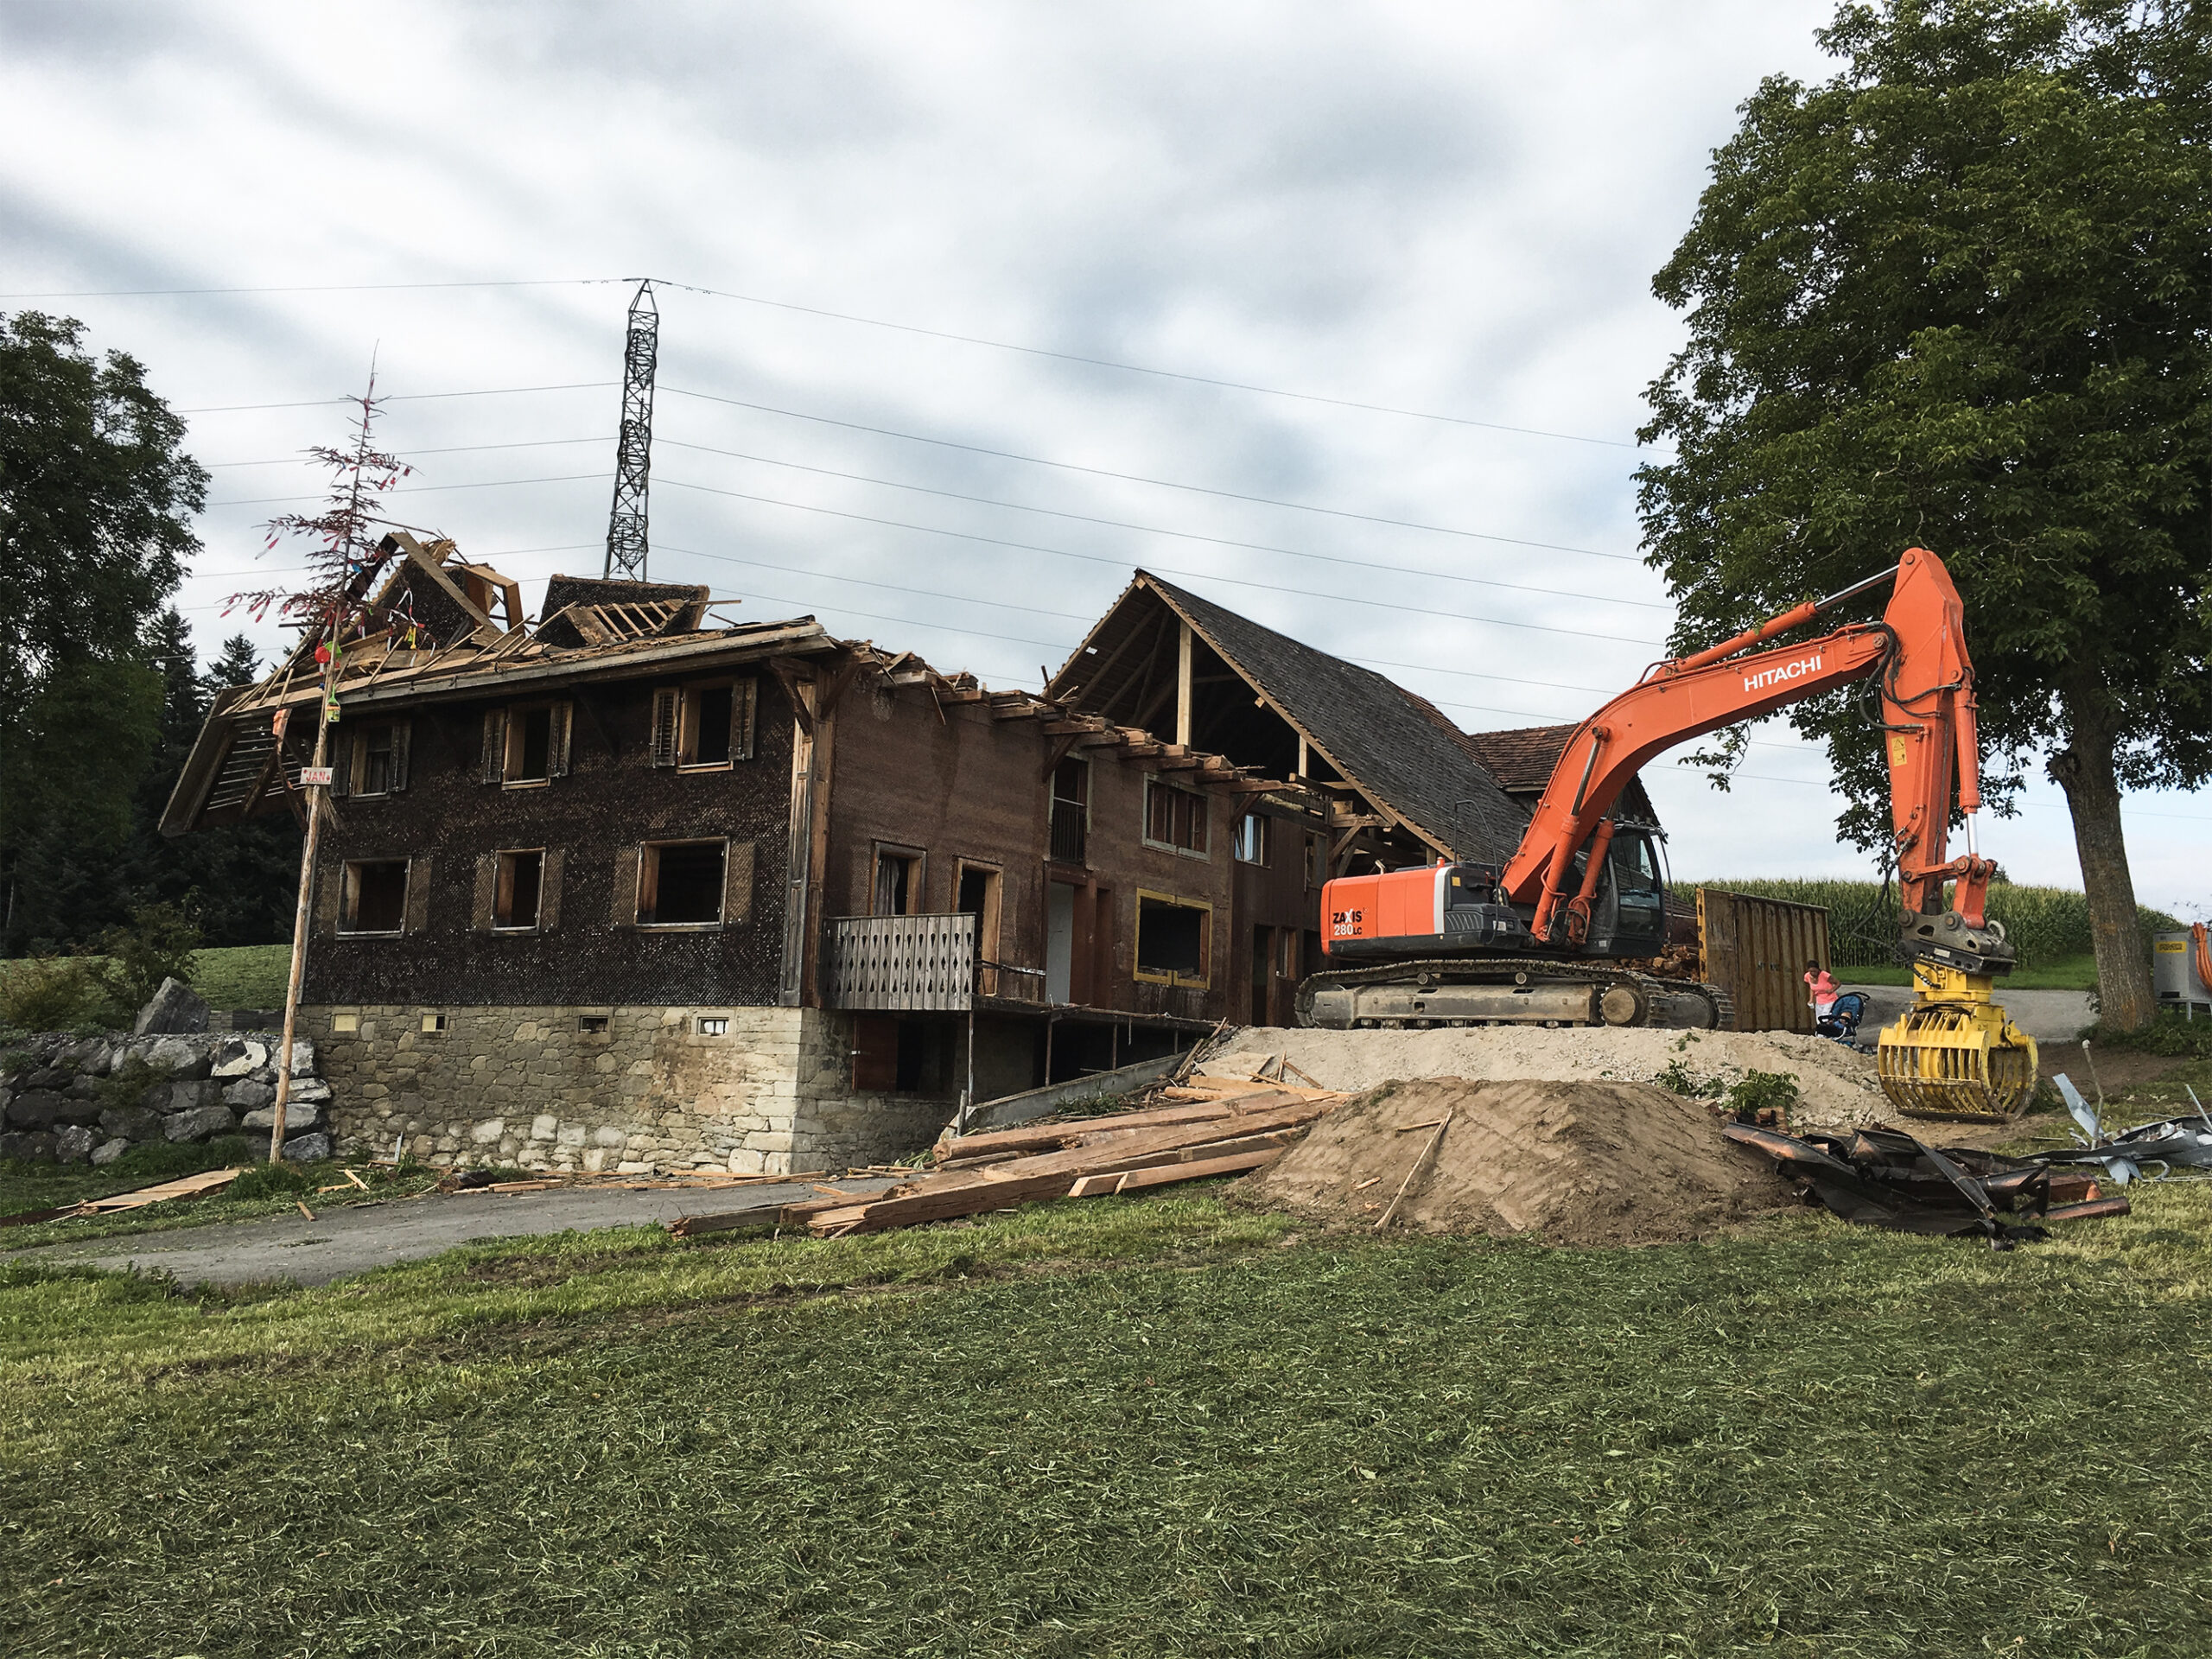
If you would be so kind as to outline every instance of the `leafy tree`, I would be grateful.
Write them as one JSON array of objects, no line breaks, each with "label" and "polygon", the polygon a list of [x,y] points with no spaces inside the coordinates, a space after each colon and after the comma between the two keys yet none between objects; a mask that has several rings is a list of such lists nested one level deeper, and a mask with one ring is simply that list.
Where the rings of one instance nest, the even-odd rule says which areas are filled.
[{"label": "leafy tree", "polygon": [[118,352],[98,359],[82,347],[82,325],[29,311],[0,320],[0,616],[6,619],[6,647],[0,650],[0,880],[6,889],[5,938],[10,949],[35,935],[84,937],[85,928],[118,913],[109,861],[127,836],[132,793],[161,724],[162,677],[144,666],[143,645],[159,607],[178,582],[183,559],[198,547],[189,519],[204,504],[207,474],[181,450],[183,423],[145,384],[141,365]]},{"label": "leafy tree", "polygon": [[[1701,645],[1802,598],[1883,568],[1914,543],[1938,550],[1961,588],[1999,799],[2037,755],[2065,792],[2075,830],[2108,1024],[2140,1026],[2152,1004],[2119,810],[2122,786],[2196,786],[2212,773],[2212,18],[2182,0],[1888,0],[1843,7],[1819,40],[1845,67],[1821,86],[1770,78],[1742,107],[1739,130],[1719,152],[1691,230],[1654,282],[1658,297],[1688,312],[1688,343],[1652,387],[1645,440],[1672,439],[1676,454],[1639,474],[1647,547],[1682,603],[1677,644]],[[1793,712],[1798,730],[1825,741],[1854,804],[1840,825],[1859,846],[1888,844],[1878,732],[1853,697],[1835,696]]]}]

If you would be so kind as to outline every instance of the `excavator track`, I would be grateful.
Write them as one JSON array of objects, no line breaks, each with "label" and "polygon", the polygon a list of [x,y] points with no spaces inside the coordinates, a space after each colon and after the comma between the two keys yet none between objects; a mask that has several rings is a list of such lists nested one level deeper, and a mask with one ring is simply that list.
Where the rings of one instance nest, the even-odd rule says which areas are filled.
[{"label": "excavator track", "polygon": [[1534,958],[1446,958],[1404,962],[1316,974],[1300,983],[1296,1013],[1300,1027],[1405,1029],[1491,1024],[1641,1027],[1675,1029],[1733,1029],[1735,1013],[1732,1000],[1719,987],[1701,982],[1664,977],[1621,967]]}]

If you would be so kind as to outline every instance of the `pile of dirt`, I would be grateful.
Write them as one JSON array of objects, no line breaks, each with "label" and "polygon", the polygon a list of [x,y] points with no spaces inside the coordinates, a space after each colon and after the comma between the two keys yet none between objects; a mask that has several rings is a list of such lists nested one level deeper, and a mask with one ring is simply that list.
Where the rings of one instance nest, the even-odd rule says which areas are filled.
[{"label": "pile of dirt", "polygon": [[1663,1071],[1687,1083],[1731,1085],[1751,1071],[1795,1075],[1801,1096],[1790,1121],[1798,1127],[1848,1130],[1887,1120],[1894,1111],[1880,1091],[1873,1057],[1825,1039],[1779,1032],[1748,1033],[1600,1027],[1547,1029],[1540,1027],[1499,1026],[1420,1031],[1248,1028],[1230,1034],[1224,1052],[1207,1058],[1206,1070],[1224,1076],[1246,1076],[1281,1055],[1321,1087],[1357,1093],[1393,1080],[1446,1077],[1484,1080],[1654,1082]]},{"label": "pile of dirt", "polygon": [[1384,1085],[1334,1109],[1274,1164],[1245,1179],[1237,1190],[1246,1200],[1338,1225],[1374,1227],[1405,1187],[1389,1224],[1394,1230],[1537,1236],[1554,1243],[1605,1247],[1700,1238],[1732,1222],[1793,1201],[1769,1160],[1726,1142],[1709,1111],[1665,1090],[1642,1084],[1473,1081],[1441,1077]]}]

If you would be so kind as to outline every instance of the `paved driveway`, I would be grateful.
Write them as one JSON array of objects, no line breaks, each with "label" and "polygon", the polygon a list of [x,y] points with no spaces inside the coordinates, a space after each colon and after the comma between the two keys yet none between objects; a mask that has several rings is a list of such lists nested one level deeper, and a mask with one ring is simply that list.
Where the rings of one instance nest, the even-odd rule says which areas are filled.
[{"label": "paved driveway", "polygon": [[[2080,991],[2006,988],[2000,980],[1995,996],[2017,1025],[2039,1044],[2071,1042],[2095,1021],[2089,993]],[[1912,1004],[1914,998],[1910,988],[1844,984],[1841,990],[1858,992],[1867,999],[1867,1013],[1859,1027],[1861,1038],[1871,1040],[1880,1027],[1891,1021]]]},{"label": "paved driveway", "polygon": [[[397,1262],[422,1259],[472,1241],[671,1222],[687,1215],[702,1215],[817,1197],[810,1183],[782,1183],[706,1191],[562,1189],[514,1194],[475,1193],[435,1194],[378,1205],[323,1210],[313,1221],[299,1216],[58,1243],[16,1253],[14,1259],[85,1263],[117,1270],[131,1266],[172,1276],[182,1284],[230,1285],[277,1280],[315,1286]],[[892,1184],[884,1179],[837,1181],[843,1191],[873,1192]]]}]

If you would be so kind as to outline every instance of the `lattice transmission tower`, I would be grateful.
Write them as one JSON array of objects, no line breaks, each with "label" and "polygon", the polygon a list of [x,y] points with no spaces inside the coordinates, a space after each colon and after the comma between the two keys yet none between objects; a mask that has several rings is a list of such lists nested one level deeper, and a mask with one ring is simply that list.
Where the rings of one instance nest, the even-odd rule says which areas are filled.
[{"label": "lattice transmission tower", "polygon": [[642,283],[628,309],[617,465],[607,544],[604,576],[645,580],[647,575],[650,460],[658,340],[658,315],[648,280]]}]

